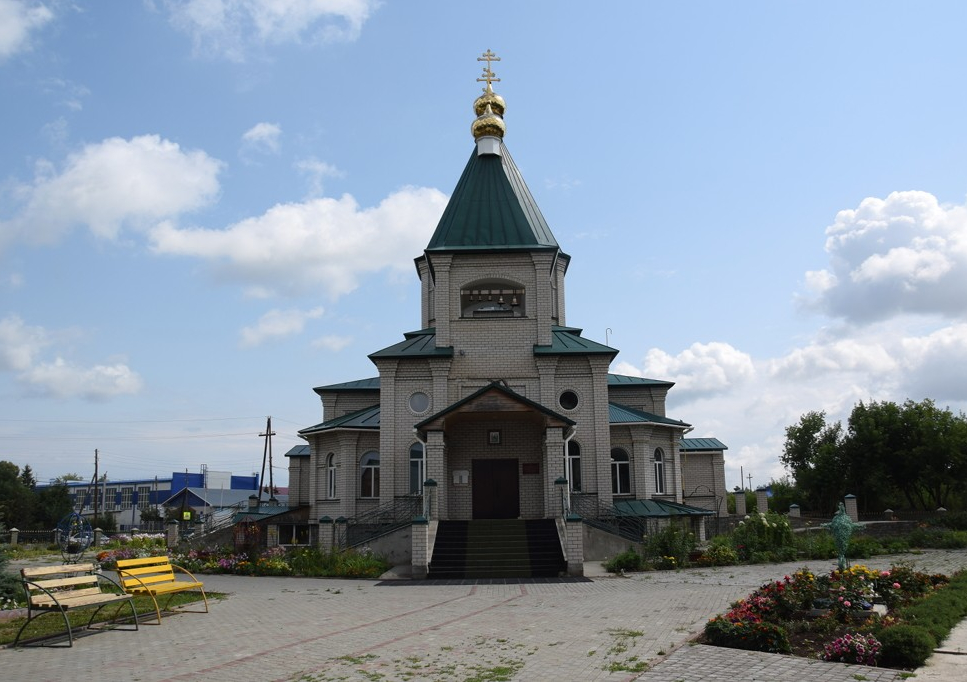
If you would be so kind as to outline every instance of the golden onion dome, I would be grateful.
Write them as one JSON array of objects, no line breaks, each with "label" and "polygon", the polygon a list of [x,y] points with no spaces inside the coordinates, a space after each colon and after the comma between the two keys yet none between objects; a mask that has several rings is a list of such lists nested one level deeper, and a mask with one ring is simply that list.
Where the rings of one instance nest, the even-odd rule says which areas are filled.
[{"label": "golden onion dome", "polygon": [[493,113],[502,117],[505,111],[505,102],[503,98],[494,92],[489,82],[483,94],[474,101],[474,111],[477,116],[481,116],[489,105]]},{"label": "golden onion dome", "polygon": [[490,136],[502,139],[506,131],[506,128],[502,117],[494,113],[491,105],[487,104],[484,110],[472,124],[471,131],[475,139],[479,139],[485,136]]}]

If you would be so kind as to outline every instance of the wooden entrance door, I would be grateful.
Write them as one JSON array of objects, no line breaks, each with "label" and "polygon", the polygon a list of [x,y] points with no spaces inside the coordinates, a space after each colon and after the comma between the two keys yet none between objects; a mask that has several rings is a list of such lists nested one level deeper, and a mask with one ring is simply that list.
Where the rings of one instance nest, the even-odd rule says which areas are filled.
[{"label": "wooden entrance door", "polygon": [[519,467],[517,459],[490,459],[486,460],[472,460],[472,515],[474,519],[517,519],[520,515],[519,488]]}]

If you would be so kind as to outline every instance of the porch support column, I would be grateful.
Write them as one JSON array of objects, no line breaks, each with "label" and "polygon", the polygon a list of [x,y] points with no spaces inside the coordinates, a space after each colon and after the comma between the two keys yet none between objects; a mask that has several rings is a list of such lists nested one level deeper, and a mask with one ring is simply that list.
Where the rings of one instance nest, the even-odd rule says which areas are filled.
[{"label": "porch support column", "polygon": [[565,536],[567,559],[567,575],[574,577],[581,577],[584,575],[583,568],[584,554],[583,556],[583,521],[581,517],[575,514],[569,514],[565,519]]},{"label": "porch support column", "polygon": [[449,481],[446,466],[444,435],[443,431],[432,431],[427,433],[426,450],[426,474],[428,479],[437,481],[436,498],[429,520],[448,520],[448,495]]},{"label": "porch support column", "polygon": [[545,437],[544,496],[544,518],[554,518],[559,516],[560,510],[560,489],[555,483],[558,478],[565,477],[563,428],[559,427],[545,429]]}]

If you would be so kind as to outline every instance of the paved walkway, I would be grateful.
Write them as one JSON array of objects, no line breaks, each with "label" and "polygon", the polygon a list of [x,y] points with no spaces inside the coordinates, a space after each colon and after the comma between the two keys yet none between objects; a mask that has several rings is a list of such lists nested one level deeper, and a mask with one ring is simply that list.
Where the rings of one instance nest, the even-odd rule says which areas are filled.
[{"label": "paved walkway", "polygon": [[[422,582],[205,576],[206,587],[233,595],[213,603],[210,614],[184,614],[166,618],[162,626],[143,625],[140,632],[108,632],[78,639],[73,649],[0,649],[0,679],[13,682],[95,679],[106,682],[147,682],[209,680],[300,682],[512,680],[559,682],[590,680],[661,682],[743,681],[850,682],[860,679],[882,682],[902,679],[899,672],[688,644],[709,618],[763,583],[802,567],[796,564],[730,567],[609,576],[594,564],[587,564],[587,580],[561,582],[535,581],[516,584],[427,584]],[[875,559],[866,564],[881,569],[900,558],[925,571],[950,573],[967,567],[967,551],[957,550]],[[929,668],[919,670],[917,681],[967,679],[967,656],[952,656],[960,674],[928,678]],[[807,562],[812,570],[829,570],[832,562]],[[967,650],[967,627],[962,635],[952,646]]]}]

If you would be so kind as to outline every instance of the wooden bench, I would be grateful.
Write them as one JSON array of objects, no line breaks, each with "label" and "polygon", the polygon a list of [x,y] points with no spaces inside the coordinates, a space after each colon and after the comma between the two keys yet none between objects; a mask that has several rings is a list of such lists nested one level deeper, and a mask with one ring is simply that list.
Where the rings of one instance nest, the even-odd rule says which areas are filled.
[{"label": "wooden bench", "polygon": [[[175,593],[199,589],[204,603],[204,611],[194,611],[187,609],[178,609],[181,611],[200,612],[208,613],[208,604],[202,581],[198,581],[192,574],[183,568],[172,564],[167,556],[117,560],[117,569],[120,582],[125,592],[132,595],[147,595],[151,597],[156,611],[157,625],[161,624],[161,610],[156,597],[168,594],[168,599],[165,603],[165,611]],[[188,577],[180,580],[181,574]]]},{"label": "wooden bench", "polygon": [[[28,612],[27,620],[19,630],[13,644],[15,648],[28,624],[46,613],[60,613],[64,621],[68,637],[67,647],[73,646],[73,630],[67,615],[67,611],[96,606],[85,628],[91,629],[95,618],[102,608],[114,604],[119,605],[114,617],[109,623],[113,624],[124,605],[130,606],[135,631],[138,629],[138,618],[131,594],[123,593],[120,585],[106,576],[100,574],[96,565],[89,563],[27,568],[21,568],[22,583],[27,597]],[[107,586],[116,589],[117,593],[101,589]]]}]

